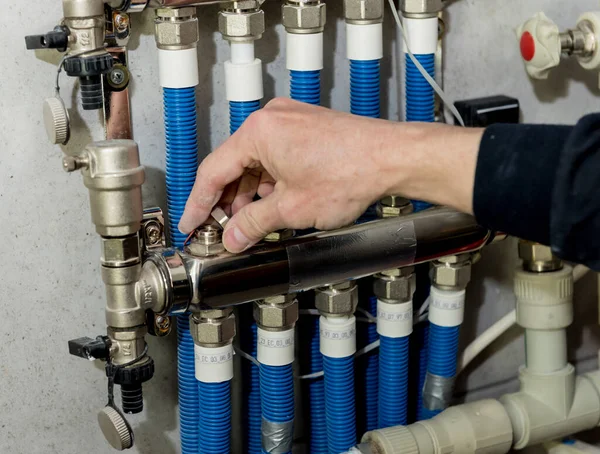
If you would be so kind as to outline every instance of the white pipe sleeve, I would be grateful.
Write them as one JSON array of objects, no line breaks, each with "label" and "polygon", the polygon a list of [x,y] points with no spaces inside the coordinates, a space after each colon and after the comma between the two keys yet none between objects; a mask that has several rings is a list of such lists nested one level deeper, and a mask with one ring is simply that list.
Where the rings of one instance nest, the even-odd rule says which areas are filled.
[{"label": "white pipe sleeve", "polygon": [[354,355],[356,351],[356,320],[354,316],[348,317],[330,317],[320,316],[320,350],[323,355],[335,358],[343,358]]},{"label": "white pipe sleeve", "polygon": [[218,383],[231,380],[233,377],[233,358],[234,352],[232,344],[219,347],[203,347],[195,344],[195,375],[197,380],[206,383]]},{"label": "white pipe sleeve", "polygon": [[257,360],[262,364],[273,366],[282,366],[292,364],[294,360],[294,329],[283,331],[276,331],[278,332],[264,330],[259,327],[257,330]]},{"label": "white pipe sleeve", "polygon": [[526,354],[526,366],[529,371],[533,373],[544,374],[555,372],[564,369],[567,365],[567,341],[566,330],[562,329],[556,330],[537,330],[527,329],[525,334]]},{"label": "white pipe sleeve", "polygon": [[311,71],[322,70],[324,65],[323,60],[323,33],[303,34],[297,34],[286,32],[286,65],[288,70],[303,71]]},{"label": "white pipe sleeve", "polygon": [[198,62],[197,49],[195,48],[180,50],[170,50],[158,49],[159,73],[159,79],[161,87],[166,88],[187,88],[197,86],[199,82]]},{"label": "white pipe sleeve", "polygon": [[225,73],[226,97],[228,101],[236,101],[240,102],[249,101],[254,101],[262,99],[264,95],[263,89],[262,66],[262,61],[255,58],[252,62],[244,64],[235,64],[230,61],[225,61]]},{"label": "white pipe sleeve", "polygon": [[382,59],[383,55],[383,29],[381,23],[365,25],[350,24],[346,23],[347,43],[347,59],[363,61]]},{"label": "white pipe sleeve", "polygon": [[413,331],[413,305],[412,301],[398,304],[392,304],[379,300],[377,302],[377,331],[379,335],[391,338],[397,338],[409,336]]},{"label": "white pipe sleeve", "polygon": [[237,64],[250,64],[254,62],[255,58],[255,47],[254,42],[231,42],[230,48],[231,52],[231,61],[234,65]]},{"label": "white pipe sleeve", "polygon": [[435,286],[431,286],[430,294],[429,321],[439,326],[452,327],[461,325],[463,321],[464,317],[465,290],[456,291],[444,290],[439,289]]},{"label": "white pipe sleeve", "polygon": [[[438,38],[438,17],[417,19],[404,17],[403,21],[408,40],[408,45],[412,53],[416,55],[427,54],[433,54],[437,52]],[[406,43],[403,44],[404,51],[406,54]]]}]

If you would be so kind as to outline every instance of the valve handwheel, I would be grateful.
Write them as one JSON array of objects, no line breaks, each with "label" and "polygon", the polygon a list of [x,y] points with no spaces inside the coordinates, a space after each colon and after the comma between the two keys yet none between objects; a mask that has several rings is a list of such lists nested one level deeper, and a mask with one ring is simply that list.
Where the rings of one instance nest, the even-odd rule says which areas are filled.
[{"label": "valve handwheel", "polygon": [[560,61],[561,51],[560,34],[558,26],[543,13],[540,12],[526,22],[519,28],[518,33],[520,41],[520,48],[522,57],[525,62],[526,70],[531,77],[537,79],[547,79],[550,69],[559,65]]}]

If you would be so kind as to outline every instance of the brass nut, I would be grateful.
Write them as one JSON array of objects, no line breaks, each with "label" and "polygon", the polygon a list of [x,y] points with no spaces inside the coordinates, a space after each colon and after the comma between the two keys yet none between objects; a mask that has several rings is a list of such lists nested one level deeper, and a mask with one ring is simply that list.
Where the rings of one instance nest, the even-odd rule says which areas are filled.
[{"label": "brass nut", "polygon": [[116,267],[132,265],[140,262],[141,258],[139,237],[136,233],[136,235],[118,238],[110,237],[101,237],[101,263],[106,266],[111,266]]},{"label": "brass nut", "polygon": [[191,18],[196,16],[197,11],[195,7],[182,7],[180,8],[158,8],[156,11],[156,16],[159,18]]},{"label": "brass nut", "polygon": [[519,258],[525,261],[534,262],[550,262],[555,260],[550,247],[537,243],[529,241],[521,240],[518,247],[519,254]]},{"label": "brass nut", "polygon": [[235,316],[232,314],[227,317],[222,319],[191,320],[190,327],[192,336],[195,342],[201,345],[206,345],[225,344],[229,342],[234,338],[236,333],[235,322]]},{"label": "brass nut", "polygon": [[355,312],[358,302],[358,287],[352,282],[345,282],[345,283],[324,287],[317,289],[315,293],[315,307],[322,313],[332,315],[350,315]]},{"label": "brass nut", "polygon": [[182,49],[194,47],[199,39],[199,35],[198,22],[197,18],[192,18],[180,21],[160,20],[155,21],[155,38],[158,47],[162,49]]},{"label": "brass nut", "polygon": [[269,233],[264,239],[265,242],[277,242],[284,241],[293,237],[295,232],[293,231],[295,230],[287,229],[283,229],[285,230],[280,230],[275,232]]},{"label": "brass nut", "polygon": [[471,278],[471,264],[468,262],[456,265],[444,263],[434,262],[432,270],[432,281],[437,287],[455,289],[465,289]]},{"label": "brass nut", "polygon": [[219,319],[227,317],[234,312],[232,308],[224,308],[222,309],[214,309],[204,310],[194,315],[194,319],[198,320],[215,319]]},{"label": "brass nut", "polygon": [[208,256],[217,255],[225,250],[223,243],[209,244],[203,244],[196,241],[192,241],[187,247],[187,251],[192,255],[199,257],[204,257]]},{"label": "brass nut", "polygon": [[382,273],[375,275],[373,286],[374,294],[380,299],[397,301],[398,302],[408,302],[412,300],[416,285],[416,278],[415,274],[411,272],[410,274],[406,275],[391,276],[387,274]]},{"label": "brass nut", "polygon": [[400,9],[405,15],[409,14],[420,15],[424,14],[431,15],[437,15],[437,13],[443,9],[443,4],[442,0],[402,0],[400,4]]},{"label": "brass nut", "polygon": [[282,328],[292,326],[298,319],[298,304],[292,296],[291,298],[286,298],[283,303],[269,303],[265,300],[256,302],[254,308],[254,317],[259,326],[266,328]]},{"label": "brass nut", "polygon": [[408,199],[398,196],[387,196],[379,201],[376,206],[376,213],[379,218],[384,218],[397,217],[409,214],[413,212],[413,207]]},{"label": "brass nut", "polygon": [[241,41],[251,39],[260,39],[265,30],[265,22],[264,13],[261,9],[256,11],[237,13],[239,12],[220,11],[218,20],[219,26],[219,30],[225,39],[236,41]]},{"label": "brass nut", "polygon": [[326,23],[326,7],[325,3],[315,4],[295,4],[285,3],[282,8],[282,22],[287,31],[300,33],[309,31],[315,33],[323,31]]},{"label": "brass nut", "polygon": [[354,22],[352,21],[363,22],[378,23],[383,21],[384,11],[384,0],[344,0],[345,21]]}]

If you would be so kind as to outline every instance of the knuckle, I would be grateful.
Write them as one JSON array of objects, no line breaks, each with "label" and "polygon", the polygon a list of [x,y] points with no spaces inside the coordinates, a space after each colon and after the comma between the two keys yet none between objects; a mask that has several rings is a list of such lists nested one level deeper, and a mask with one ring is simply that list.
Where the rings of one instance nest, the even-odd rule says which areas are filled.
[{"label": "knuckle", "polygon": [[266,106],[266,108],[271,109],[275,109],[288,108],[294,105],[294,103],[291,99],[283,97],[277,97],[270,101]]},{"label": "knuckle", "polygon": [[247,233],[254,237],[261,238],[265,236],[269,233],[261,224],[257,218],[256,215],[249,205],[247,208],[240,211],[244,224],[249,231]]}]

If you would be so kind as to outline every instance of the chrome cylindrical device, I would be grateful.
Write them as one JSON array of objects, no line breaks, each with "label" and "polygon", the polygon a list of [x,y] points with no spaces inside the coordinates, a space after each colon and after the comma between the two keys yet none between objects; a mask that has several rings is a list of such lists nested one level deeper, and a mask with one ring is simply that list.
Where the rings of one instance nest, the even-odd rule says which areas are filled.
[{"label": "chrome cylindrical device", "polygon": [[113,140],[94,143],[88,146],[80,157],[87,163],[82,170],[85,185],[89,190],[92,219],[99,235],[110,237],[122,237],[135,234],[140,230],[143,215],[141,187],[145,178],[144,167],[140,164],[138,148],[136,142],[129,140]]}]

